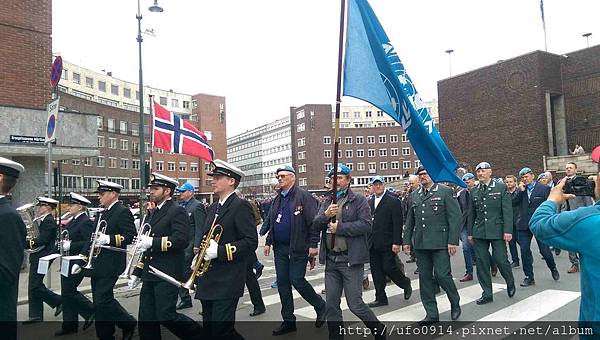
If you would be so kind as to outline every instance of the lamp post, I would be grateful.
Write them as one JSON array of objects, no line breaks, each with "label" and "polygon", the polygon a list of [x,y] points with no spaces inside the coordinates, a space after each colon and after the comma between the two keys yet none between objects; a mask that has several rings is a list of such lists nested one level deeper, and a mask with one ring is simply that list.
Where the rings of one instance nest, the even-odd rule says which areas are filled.
[{"label": "lamp post", "polygon": [[[140,163],[140,220],[143,219],[144,202],[146,201],[146,194],[144,189],[147,183],[143,183],[145,178],[146,166],[145,158],[144,117],[144,104],[143,83],[142,60],[142,43],[143,41],[141,27],[142,14],[141,13],[140,0],[137,1],[138,7],[138,11],[136,17],[138,24],[138,33],[137,37],[139,57],[139,83],[138,87],[139,97],[139,141]],[[154,4],[149,9],[149,11],[159,13],[163,11],[163,8],[159,7],[157,1],[159,0],[154,0]]]},{"label": "lamp post", "polygon": [[451,58],[451,53],[455,52],[454,51],[453,49],[449,49],[444,52],[448,54],[449,62],[449,76],[452,76]]},{"label": "lamp post", "polygon": [[585,33],[581,35],[586,38],[587,47],[589,48],[589,36],[590,36],[593,34],[591,33],[587,32],[589,33]]}]

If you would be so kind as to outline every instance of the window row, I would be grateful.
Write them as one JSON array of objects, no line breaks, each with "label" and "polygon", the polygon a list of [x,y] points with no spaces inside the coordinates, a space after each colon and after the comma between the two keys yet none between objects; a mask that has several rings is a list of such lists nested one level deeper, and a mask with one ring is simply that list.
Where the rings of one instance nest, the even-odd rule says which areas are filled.
[{"label": "window row", "polygon": [[[343,157],[348,158],[352,158],[355,156],[359,158],[365,157],[365,149],[359,149],[355,150],[338,150],[338,159]],[[388,148],[382,148],[380,149],[367,149],[367,157],[376,157],[377,155],[380,157],[388,157]],[[399,155],[399,148],[390,148],[389,151],[390,151],[389,156],[395,157]],[[402,156],[411,156],[411,148],[405,146],[402,150]],[[323,150],[323,157],[327,159],[332,157],[332,150]],[[300,151],[298,157],[300,160]]]},{"label": "window row", "polygon": [[[364,136],[345,136],[343,138],[344,144],[349,145],[354,143],[357,144],[364,144],[365,138]],[[366,139],[367,144],[375,144],[377,140],[379,144],[387,143],[388,140],[387,135],[381,135],[377,136],[367,136]],[[389,135],[389,143],[398,143],[398,135]],[[329,136],[323,136],[323,144],[331,144],[332,138]],[[406,134],[401,134],[401,142],[408,142]]]}]

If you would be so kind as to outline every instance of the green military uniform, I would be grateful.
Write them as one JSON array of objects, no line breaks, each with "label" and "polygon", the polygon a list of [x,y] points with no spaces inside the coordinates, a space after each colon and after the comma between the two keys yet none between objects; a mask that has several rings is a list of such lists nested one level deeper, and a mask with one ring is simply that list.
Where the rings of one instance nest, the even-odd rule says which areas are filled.
[{"label": "green military uniform", "polygon": [[469,210],[467,224],[467,233],[474,239],[474,248],[477,260],[477,277],[483,290],[482,298],[493,299],[490,265],[489,247],[492,246],[492,256],[497,265],[500,272],[509,287],[515,285],[511,267],[508,261],[506,243],[503,238],[505,233],[512,234],[512,225],[513,219],[511,198],[504,184],[491,179],[488,185],[482,183],[470,189]]},{"label": "green military uniform", "polygon": [[414,234],[414,245],[419,273],[420,296],[429,319],[438,320],[439,316],[435,294],[434,274],[437,282],[446,292],[452,307],[459,308],[459,296],[451,274],[450,257],[448,251],[448,244],[459,246],[459,229],[461,218],[460,208],[451,188],[440,184],[433,184],[427,191],[423,186],[411,194],[412,204],[409,208],[403,238],[403,244],[410,244]]}]

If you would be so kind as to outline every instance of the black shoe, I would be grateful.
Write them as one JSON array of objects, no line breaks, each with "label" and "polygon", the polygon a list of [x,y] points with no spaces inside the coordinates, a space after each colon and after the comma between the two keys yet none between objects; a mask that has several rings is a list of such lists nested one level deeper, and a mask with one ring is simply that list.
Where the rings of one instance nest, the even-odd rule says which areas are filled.
[{"label": "black shoe", "polygon": [[84,331],[86,330],[94,324],[95,315],[93,313],[89,318],[85,320],[82,330]]},{"label": "black shoe", "polygon": [[418,322],[418,325],[421,326],[425,326],[434,324],[439,322],[439,318],[431,318],[426,316],[425,318]]},{"label": "black shoe", "polygon": [[408,288],[404,289],[404,298],[405,300],[409,300],[411,296],[413,291],[411,286],[408,286]]},{"label": "black shoe", "polygon": [[189,308],[193,307],[192,301],[181,301],[177,304],[176,309],[176,310],[180,310]]},{"label": "black shoe", "polygon": [[326,320],[326,307],[324,303],[323,306],[320,310],[316,311],[317,313],[317,317],[315,321],[315,327],[318,328],[322,327],[324,324]]},{"label": "black shoe", "polygon": [[514,282],[510,284],[507,284],[507,289],[508,297],[511,298],[515,295],[516,290],[516,286],[515,286]]},{"label": "black shoe", "polygon": [[461,313],[461,309],[460,306],[456,306],[451,308],[451,320],[456,320],[460,317]]},{"label": "black shoe", "polygon": [[560,279],[560,275],[557,269],[555,269],[551,271],[552,275],[552,278],[556,281],[558,281]]},{"label": "black shoe", "polygon": [[22,322],[23,325],[32,324],[36,323],[43,322],[43,319],[40,317],[34,317]]},{"label": "black shoe", "polygon": [[486,297],[482,296],[482,297],[477,300],[476,299],[476,304],[479,305],[481,305],[493,302],[493,298],[491,297]]},{"label": "black shoe", "polygon": [[263,268],[264,270],[264,265],[260,264],[262,265],[257,269],[255,269],[255,275],[257,280],[262,276]]},{"label": "black shoe", "polygon": [[55,309],[54,316],[57,317],[62,313],[62,304],[60,304],[55,307]]},{"label": "black shoe", "polygon": [[518,268],[520,267],[520,263],[515,261],[511,263],[511,268]]},{"label": "black shoe", "polygon": [[273,330],[272,334],[275,336],[277,336],[285,334],[296,331],[296,324],[294,323],[283,322],[277,329]]},{"label": "black shoe", "polygon": [[386,306],[388,305],[388,302],[386,301],[375,300],[375,301],[368,303],[368,307],[375,308],[375,307]]},{"label": "black shoe", "polygon": [[520,285],[521,287],[525,287],[535,285],[535,280],[530,278],[526,277],[522,283]]},{"label": "black shoe", "polygon": [[71,334],[77,333],[77,329],[74,329],[68,330],[61,329],[57,331],[54,334],[55,337]]},{"label": "black shoe", "polygon": [[123,340],[130,340],[133,338],[135,331],[136,327],[134,326],[131,327],[123,329]]},{"label": "black shoe", "polygon": [[254,308],[253,312],[248,315],[251,317],[252,317],[260,315],[265,313],[266,312],[266,308],[264,307],[260,308]]}]

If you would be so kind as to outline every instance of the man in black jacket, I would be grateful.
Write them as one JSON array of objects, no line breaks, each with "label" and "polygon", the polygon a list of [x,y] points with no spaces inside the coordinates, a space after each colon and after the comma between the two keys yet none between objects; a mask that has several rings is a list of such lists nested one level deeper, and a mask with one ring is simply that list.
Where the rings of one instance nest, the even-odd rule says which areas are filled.
[{"label": "man in black jacket", "polygon": [[215,160],[212,164],[213,169],[208,175],[213,177],[212,184],[213,190],[220,200],[209,207],[207,213],[207,221],[201,234],[206,235],[213,226],[221,225],[222,234],[218,243],[213,239],[209,240],[209,244],[204,259],[211,261],[210,268],[197,282],[196,299],[201,299],[203,314],[203,323],[206,336],[210,338],[233,339],[244,339],[241,335],[235,331],[235,314],[238,302],[244,291],[247,261],[251,258],[251,253],[256,251],[258,240],[254,217],[250,203],[236,196],[234,192],[244,174],[242,170],[222,160]]},{"label": "man in black jacket", "polygon": [[326,304],[322,297],[316,293],[311,285],[305,278],[306,268],[309,258],[317,255],[318,251],[319,234],[317,230],[310,228],[317,212],[317,201],[311,194],[295,185],[295,170],[289,165],[283,165],[277,169],[276,173],[280,189],[272,204],[268,218],[270,227],[264,249],[264,255],[269,256],[272,245],[274,250],[277,283],[277,287],[282,305],[281,311],[283,322],[277,329],[273,330],[273,335],[280,335],[296,331],[293,297],[291,287],[295,288],[305,300],[313,306],[317,314],[316,327],[321,327],[325,320]]},{"label": "man in black jacket", "polygon": [[[61,329],[55,333],[55,336],[77,333],[78,329],[78,315],[80,315],[86,320],[83,326],[83,331],[91,326],[93,322],[93,306],[92,302],[76,289],[83,280],[83,274],[79,273],[74,275],[65,276],[61,276],[61,295],[63,303],[63,320]],[[68,232],[68,238],[64,239],[59,235],[62,248],[65,253],[78,254],[82,251],[84,246],[89,242],[92,233],[94,229],[94,225],[87,214],[87,206],[91,205],[91,201],[76,193],[70,192],[70,204],[68,210],[72,217],[64,229]]]},{"label": "man in black jacket", "polygon": [[33,250],[43,246],[41,250],[31,253],[29,257],[29,261],[30,265],[29,270],[28,293],[29,309],[29,320],[25,321],[24,324],[39,322],[43,321],[43,302],[55,309],[55,316],[57,316],[62,312],[61,297],[47,288],[43,282],[44,274],[38,274],[38,267],[40,258],[57,252],[55,246],[57,231],[57,225],[53,213],[59,202],[53,199],[45,197],[37,197],[39,228],[39,237],[29,240],[26,245],[26,249]]},{"label": "man in black jacket", "polygon": [[385,186],[383,176],[376,176],[371,180],[374,194],[368,201],[373,221],[371,238],[372,242],[370,249],[370,267],[376,291],[375,300],[367,305],[370,307],[376,307],[388,305],[387,295],[385,291],[386,283],[386,276],[390,278],[396,285],[404,290],[404,299],[408,300],[412,293],[412,289],[410,279],[406,277],[404,272],[396,262],[402,260],[396,259],[398,254],[402,248],[402,236],[403,222],[401,201],[387,192]]},{"label": "man in black jacket", "polygon": [[201,326],[188,317],[176,312],[176,305],[179,288],[172,284],[152,274],[154,268],[180,281],[184,281],[184,265],[190,266],[184,262],[184,249],[188,246],[189,238],[189,220],[184,209],[173,200],[172,196],[178,183],[175,179],[153,172],[149,185],[150,189],[150,201],[156,205],[149,219],[151,230],[150,235],[140,235],[137,251],[145,253],[136,267],[128,283],[130,289],[135,288],[143,280],[140,296],[138,329],[141,339],[161,339],[161,334],[160,324],[164,326],[173,334],[182,339],[189,339],[201,336]]},{"label": "man in black jacket", "polygon": [[17,303],[20,268],[23,261],[26,235],[26,228],[22,219],[6,197],[16,184],[20,174],[24,171],[24,167],[20,164],[6,158],[0,157],[0,221],[2,221],[3,237],[2,247],[0,247],[0,307],[0,322],[2,322],[4,331],[2,337],[10,340],[17,339],[17,329],[16,325],[17,317]]}]

